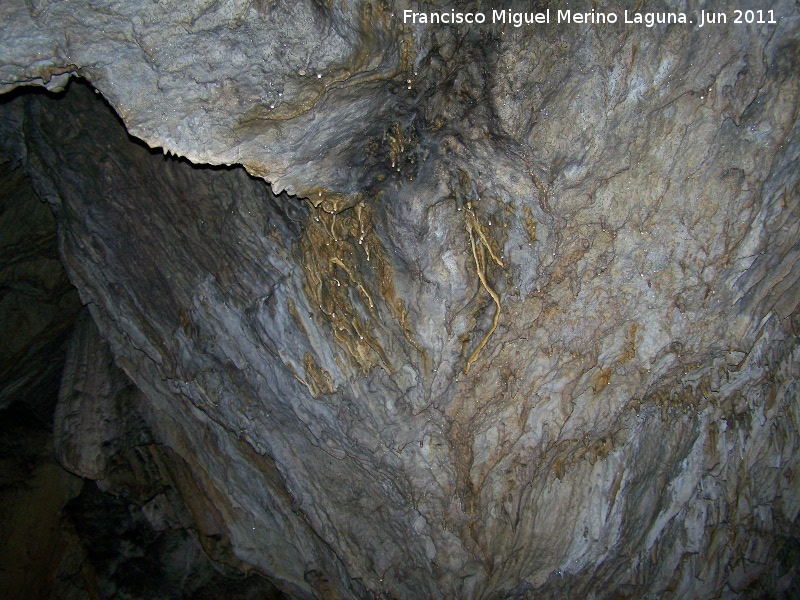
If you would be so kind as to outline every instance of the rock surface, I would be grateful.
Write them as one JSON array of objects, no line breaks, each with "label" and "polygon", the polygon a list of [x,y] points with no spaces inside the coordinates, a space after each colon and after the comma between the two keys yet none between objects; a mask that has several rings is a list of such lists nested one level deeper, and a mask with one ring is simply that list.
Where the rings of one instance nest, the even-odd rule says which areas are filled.
[{"label": "rock surface", "polygon": [[[800,414],[798,338],[800,193],[800,11],[795,2],[774,2],[775,25],[657,26],[444,27],[401,24],[405,3],[352,2],[101,3],[12,1],[1,5],[0,79],[4,90],[29,83],[61,88],[70,72],[84,76],[113,107],[131,134],[153,147],[218,167],[201,168],[133,142],[101,100],[80,84],[56,101],[39,94],[25,99],[24,137],[27,170],[39,195],[50,202],[59,223],[62,260],[117,364],[138,388],[127,404],[112,393],[81,395],[68,380],[59,414],[74,414],[68,440],[116,440],[126,427],[110,416],[136,411],[156,442],[141,464],[176,488],[213,558],[266,574],[285,594],[299,598],[744,597],[797,592]],[[81,459],[80,444],[59,454],[70,466],[115,488],[108,460]]]},{"label": "rock surface", "polygon": [[24,144],[21,136],[22,102],[5,100],[0,107],[0,237],[0,378],[0,412],[21,401],[44,423],[51,419],[72,326],[80,307],[79,297],[59,260],[55,220],[46,204],[37,197],[23,168]]}]

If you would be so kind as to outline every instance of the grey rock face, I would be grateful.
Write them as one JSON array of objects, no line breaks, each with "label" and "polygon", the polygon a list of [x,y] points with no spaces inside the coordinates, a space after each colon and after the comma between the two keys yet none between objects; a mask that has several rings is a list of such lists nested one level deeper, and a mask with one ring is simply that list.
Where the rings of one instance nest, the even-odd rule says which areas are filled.
[{"label": "grey rock face", "polygon": [[72,472],[89,479],[104,479],[108,473],[109,464],[116,455],[132,447],[145,445],[151,441],[145,424],[138,421],[137,395],[126,375],[115,366],[109,348],[102,339],[88,312],[83,312],[72,333],[61,382],[61,391],[54,415],[54,445],[58,461]]},{"label": "grey rock face", "polygon": [[[796,478],[800,429],[798,375],[800,79],[800,14],[794,2],[774,3],[775,24],[712,28],[554,25],[542,28],[410,26],[399,22],[406,3],[341,3],[5,4],[0,73],[6,89],[28,82],[62,87],[65,73],[82,74],[109,101],[134,137],[197,162],[246,167],[198,168],[131,142],[102,103],[80,85],[59,100],[28,98],[24,130],[29,174],[59,219],[62,259],[117,363],[143,394],[135,406],[158,442],[176,456],[171,474],[201,532],[224,542],[226,561],[255,567],[293,597],[709,597],[784,593],[794,588],[791,547],[796,544],[800,489]],[[73,467],[102,478],[105,469],[75,460]]]}]

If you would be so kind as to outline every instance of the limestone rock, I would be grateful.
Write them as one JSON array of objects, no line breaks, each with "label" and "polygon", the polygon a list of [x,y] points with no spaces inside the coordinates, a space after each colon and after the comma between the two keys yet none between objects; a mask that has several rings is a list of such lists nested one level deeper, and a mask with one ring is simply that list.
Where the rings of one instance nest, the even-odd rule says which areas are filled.
[{"label": "limestone rock", "polygon": [[56,457],[65,468],[83,477],[97,480],[105,477],[110,460],[116,455],[132,447],[150,442],[146,426],[135,422],[139,412],[136,408],[136,393],[126,375],[116,367],[107,344],[103,340],[86,310],[78,320],[72,335],[61,381],[60,397],[54,414],[54,444]]},{"label": "limestone rock", "polygon": [[[175,483],[201,533],[221,541],[227,561],[254,567],[297,598],[696,597],[777,594],[796,589],[791,566],[800,508],[798,371],[800,82],[800,14],[795,2],[774,2],[775,25],[656,26],[445,27],[401,24],[405,3],[336,3],[6,3],[0,9],[7,32],[0,50],[0,77],[7,89],[25,82],[63,86],[63,73],[80,73],[99,93],[76,84],[58,101],[41,95],[25,98],[24,136],[28,173],[59,221],[62,259],[116,361],[142,395],[136,407],[158,446],[144,462]],[[221,168],[200,167],[132,141],[98,96],[105,96],[131,134],[151,146]]]}]

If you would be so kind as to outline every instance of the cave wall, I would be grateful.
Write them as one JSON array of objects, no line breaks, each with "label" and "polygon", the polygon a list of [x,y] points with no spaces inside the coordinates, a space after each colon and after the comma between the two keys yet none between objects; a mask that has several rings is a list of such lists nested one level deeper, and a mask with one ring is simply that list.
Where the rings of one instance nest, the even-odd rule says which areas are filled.
[{"label": "cave wall", "polygon": [[77,292],[71,284],[59,258],[55,220],[46,204],[37,197],[23,165],[24,147],[21,131],[23,115],[22,104],[11,95],[0,100],[0,238],[0,329],[3,333],[0,340],[0,413],[17,403],[24,404],[43,424],[50,421],[58,392],[61,373],[74,320],[81,307]]},{"label": "cave wall", "polygon": [[[62,385],[60,458],[78,473],[110,482],[107,459],[126,450],[126,420],[141,419],[168,458],[150,458],[181,494],[211,556],[242,569],[256,568],[292,597],[681,597],[742,596],[791,592],[800,498],[796,454],[800,432],[797,341],[798,303],[800,13],[795,2],[774,2],[777,24],[711,28],[554,25],[540,28],[408,26],[399,22],[406,3],[255,2],[127,4],[7,3],[1,9],[8,35],[0,47],[2,90],[29,83],[61,88],[70,74],[80,75],[94,86],[74,85],[60,100],[38,95],[26,99],[23,133],[27,174],[58,219],[61,257],[120,373],[90,357],[72,362],[98,368]],[[121,405],[112,388],[135,383],[135,398]],[[106,439],[109,457],[86,452]],[[78,393],[86,376],[100,393]],[[105,415],[105,430],[90,414]]]}]

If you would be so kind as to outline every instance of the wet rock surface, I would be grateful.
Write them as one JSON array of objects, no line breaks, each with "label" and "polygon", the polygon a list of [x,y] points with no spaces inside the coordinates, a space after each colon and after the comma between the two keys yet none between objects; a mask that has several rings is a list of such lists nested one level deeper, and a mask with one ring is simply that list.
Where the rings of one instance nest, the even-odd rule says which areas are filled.
[{"label": "wet rock surface", "polygon": [[[797,348],[798,302],[800,15],[794,2],[775,2],[776,24],[734,28],[553,26],[548,28],[402,26],[403,4],[346,3],[93,4],[61,2],[2,6],[9,37],[0,50],[0,77],[7,89],[25,82],[63,86],[65,73],[82,74],[96,89],[74,83],[63,97],[27,96],[20,125],[27,175],[58,220],[61,257],[97,328],[75,330],[60,400],[61,461],[111,491],[146,481],[162,481],[173,519],[194,525],[206,554],[240,571],[255,567],[289,597],[754,597],[795,593],[800,427]],[[199,167],[148,145],[200,162],[231,166]]]}]

